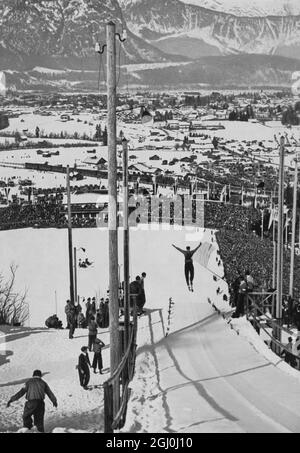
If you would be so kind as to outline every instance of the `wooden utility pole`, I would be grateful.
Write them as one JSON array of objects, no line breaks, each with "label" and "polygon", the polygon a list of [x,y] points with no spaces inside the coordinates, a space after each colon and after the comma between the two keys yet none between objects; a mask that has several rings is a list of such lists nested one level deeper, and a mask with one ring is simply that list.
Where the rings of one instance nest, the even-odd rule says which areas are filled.
[{"label": "wooden utility pole", "polygon": [[72,227],[71,206],[70,182],[70,169],[68,165],[67,168],[66,180],[67,184],[67,196],[68,218],[68,237],[69,259],[69,266],[70,288],[70,298],[71,302],[75,303],[74,294],[74,282],[73,261],[73,256]]},{"label": "wooden utility pole", "polygon": [[126,139],[123,139],[122,143],[123,147],[123,224],[124,234],[123,238],[124,242],[123,248],[124,260],[124,317],[125,341],[125,350],[129,344],[130,332],[130,305],[129,282],[129,222],[128,199],[128,143]]},{"label": "wooden utility pole", "polygon": [[74,299],[76,304],[77,302],[78,297],[77,284],[77,250],[75,246],[74,248]]},{"label": "wooden utility pole", "polygon": [[117,168],[116,107],[116,27],[114,22],[107,23],[107,69],[108,73],[107,82],[107,96],[108,118],[107,133],[108,131],[108,193],[109,197],[108,216],[109,242],[109,300],[110,338],[110,370],[112,375],[118,366],[120,359],[119,319],[119,310],[118,289],[119,285],[118,278],[118,237],[117,214]]},{"label": "wooden utility pole", "polygon": [[281,321],[282,315],[282,307],[283,285],[283,222],[284,214],[283,210],[284,204],[284,162],[285,142],[285,138],[282,136],[280,140],[280,144],[279,148],[280,154],[279,179],[278,209],[278,230],[277,253],[277,279],[276,318]]},{"label": "wooden utility pole", "polygon": [[[273,269],[272,284],[272,288],[275,289],[276,287],[276,254],[277,250],[276,245],[276,222],[274,216],[273,219]],[[274,214],[275,212],[275,204],[274,206]]]},{"label": "wooden utility pole", "polygon": [[292,298],[293,297],[294,279],[294,270],[295,250],[296,232],[297,200],[298,177],[298,161],[296,156],[295,161],[295,171],[294,182],[293,201],[293,205],[292,232],[291,254],[290,265],[290,275],[289,294]]}]

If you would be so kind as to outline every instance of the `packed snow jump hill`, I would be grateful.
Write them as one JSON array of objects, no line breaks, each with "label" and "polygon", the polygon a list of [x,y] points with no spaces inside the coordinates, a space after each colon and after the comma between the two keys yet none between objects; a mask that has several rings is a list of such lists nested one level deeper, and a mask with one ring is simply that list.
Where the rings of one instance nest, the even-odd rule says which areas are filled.
[{"label": "packed snow jump hill", "polygon": [[[223,276],[223,266],[218,264],[217,245],[214,232],[200,229],[180,230],[145,230],[141,228],[131,233],[131,278],[145,271],[146,313],[138,320],[138,345],[135,376],[130,386],[132,390],[123,432],[300,432],[300,402],[299,379],[290,375],[277,366],[278,358],[274,361],[268,359],[253,348],[247,340],[237,335],[209,303],[209,299],[217,304],[229,290],[222,279],[214,280],[213,275]],[[91,374],[90,391],[85,391],[79,385],[76,365],[81,346],[87,344],[87,330],[76,330],[74,340],[68,340],[68,331],[47,330],[42,325],[46,317],[54,313],[54,289],[58,295],[58,315],[65,322],[63,309],[68,293],[68,268],[66,259],[67,237],[65,230],[22,230],[22,238],[16,243],[17,237],[13,231],[1,232],[0,241],[6,263],[13,261],[19,265],[17,279],[20,288],[27,285],[31,316],[30,327],[12,330],[1,329],[0,346],[0,432],[14,432],[21,428],[23,400],[6,409],[8,398],[18,391],[34,369],[40,368],[58,400],[58,409],[52,408],[51,402],[46,403],[45,427],[47,432],[80,431],[103,432],[103,383],[109,375],[109,329],[99,329],[99,336],[106,345],[103,354],[105,375]],[[86,297],[95,295],[103,297],[107,288],[107,231],[74,229],[75,245],[86,249],[90,260],[94,262],[93,267],[79,276],[79,294]],[[202,245],[194,257],[195,272],[194,293],[188,291],[184,275],[184,256],[171,246],[195,248],[201,240]],[[56,255],[57,268],[50,269],[53,281],[47,281],[47,262],[53,262]],[[30,276],[39,265],[40,280]]]}]

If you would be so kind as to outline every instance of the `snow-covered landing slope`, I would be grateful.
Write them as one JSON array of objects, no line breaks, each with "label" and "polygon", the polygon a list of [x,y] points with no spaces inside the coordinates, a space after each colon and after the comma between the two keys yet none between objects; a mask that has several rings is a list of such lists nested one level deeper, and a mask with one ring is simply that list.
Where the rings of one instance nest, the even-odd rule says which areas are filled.
[{"label": "snow-covered landing slope", "polygon": [[[300,403],[299,380],[279,369],[255,350],[246,339],[238,336],[207,302],[208,296],[211,300],[222,299],[228,288],[223,281],[215,282],[212,274],[196,263],[202,261],[199,255],[195,257],[195,292],[190,294],[185,287],[182,265],[182,257],[175,251],[169,254],[171,271],[172,290],[170,294],[175,302],[169,336],[164,338],[165,326],[157,310],[161,305],[161,301],[153,302],[151,313],[140,319],[139,326],[139,345],[135,378],[131,386],[133,390],[128,410],[127,421],[124,432],[258,432],[300,432]],[[217,265],[216,247],[209,260],[208,268],[222,276],[224,268]],[[215,237],[207,230],[203,239],[209,243]],[[221,294],[217,297],[216,290],[220,286]],[[166,275],[163,268],[161,278]]]}]

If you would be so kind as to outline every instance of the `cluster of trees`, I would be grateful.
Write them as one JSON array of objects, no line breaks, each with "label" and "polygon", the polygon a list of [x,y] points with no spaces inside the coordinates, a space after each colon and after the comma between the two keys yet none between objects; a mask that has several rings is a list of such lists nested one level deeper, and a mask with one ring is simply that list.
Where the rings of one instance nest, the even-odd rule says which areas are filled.
[{"label": "cluster of trees", "polygon": [[170,109],[170,111],[166,111],[163,113],[162,113],[159,111],[157,111],[155,112],[154,121],[157,122],[171,120],[173,120],[173,113]]},{"label": "cluster of trees", "polygon": [[[91,137],[85,133],[81,134],[76,131],[73,133],[69,133],[65,131],[62,131],[57,133],[53,132],[47,133],[42,129],[41,131],[38,126],[37,128],[36,126],[35,134],[34,134],[27,132],[26,135],[27,138],[37,138],[60,139],[65,139],[84,140],[89,141],[93,140],[93,137]],[[20,132],[16,131],[12,133],[14,134],[7,134],[7,136],[11,136],[12,135],[15,139],[16,144],[19,144],[22,140],[22,136]]]},{"label": "cluster of trees", "polygon": [[97,124],[99,125],[96,125],[96,131],[94,137],[94,139],[98,141],[102,141],[103,145],[106,146],[107,146],[108,140],[108,134],[106,125],[104,129],[102,132],[101,124]]},{"label": "cluster of trees", "polygon": [[15,283],[17,267],[11,264],[10,269],[10,275],[7,281],[4,277],[0,274],[0,325],[23,325],[29,316],[29,309],[28,304],[26,300],[27,295],[25,291],[23,294],[16,292],[15,287]]},{"label": "cluster of trees", "polygon": [[254,118],[254,114],[252,106],[248,106],[245,110],[234,110],[229,113],[229,121],[243,121],[247,122],[249,119],[250,118]]}]

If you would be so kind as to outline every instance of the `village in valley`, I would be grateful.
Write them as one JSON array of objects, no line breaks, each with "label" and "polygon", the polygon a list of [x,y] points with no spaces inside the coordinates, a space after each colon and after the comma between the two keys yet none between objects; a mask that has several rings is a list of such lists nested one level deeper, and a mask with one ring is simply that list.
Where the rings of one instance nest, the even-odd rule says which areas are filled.
[{"label": "village in valley", "polygon": [[[175,183],[183,190],[189,190],[190,182],[206,199],[219,199],[225,185],[235,199],[241,198],[242,187],[245,191],[243,202],[245,206],[250,205],[255,195],[260,195],[262,204],[267,191],[269,196],[275,189],[279,160],[275,136],[285,130],[289,138],[287,145],[287,178],[293,170],[293,160],[298,146],[293,135],[282,123],[282,112],[291,104],[291,98],[287,91],[259,91],[245,92],[157,92],[141,92],[133,96],[128,93],[118,95],[118,130],[119,170],[121,171],[122,138],[129,140],[129,172],[133,179],[142,178],[147,187],[152,185],[154,177],[161,186],[173,188]],[[35,178],[40,179],[41,171],[56,175],[53,188],[60,186],[63,169],[67,164],[76,170],[76,186],[94,182],[90,178],[97,177],[97,171],[102,173],[101,184],[105,189],[107,165],[107,134],[105,97],[92,94],[32,94],[12,92],[5,100],[2,116],[10,125],[0,132],[0,173],[7,174],[7,168],[17,168],[21,179],[31,180],[33,193],[44,186],[35,183]],[[2,175],[2,185],[9,181],[10,186],[18,182]],[[4,207],[7,201],[2,190],[1,202]],[[299,115],[296,110],[294,119],[295,124],[299,124]],[[264,185],[257,188],[263,179]]]}]

